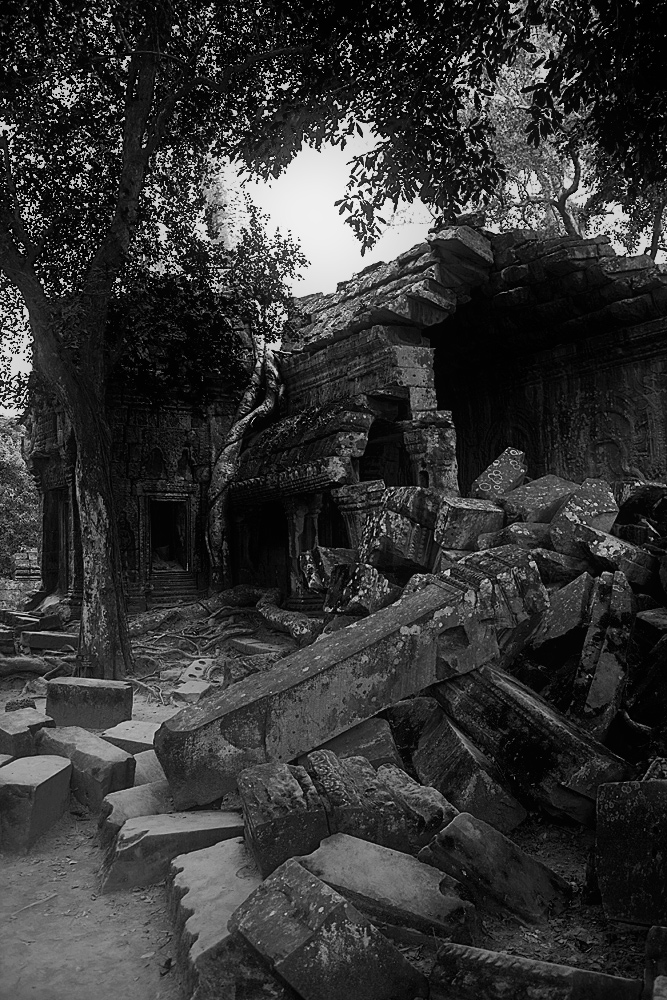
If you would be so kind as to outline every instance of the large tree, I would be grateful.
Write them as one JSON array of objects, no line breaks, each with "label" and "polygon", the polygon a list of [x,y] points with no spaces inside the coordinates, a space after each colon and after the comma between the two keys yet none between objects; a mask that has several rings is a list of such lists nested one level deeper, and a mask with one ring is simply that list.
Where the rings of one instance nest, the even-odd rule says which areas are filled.
[{"label": "large tree", "polygon": [[508,0],[408,3],[391,0],[372,5],[234,0],[212,3],[177,0],[6,0],[0,13],[0,273],[19,294],[28,311],[35,368],[67,410],[76,437],[76,484],[82,534],[84,580],[81,643],[93,674],[119,675],[131,661],[125,624],[110,467],[110,433],[104,410],[109,302],[133,248],[148,254],[166,233],[167,243],[187,240],[192,212],[203,208],[201,183],[213,156],[230,156],[261,172],[278,174],[305,142],[344,144],[346,136],[372,121],[377,146],[354,164],[354,182],[343,205],[361,239],[371,242],[377,232],[375,214],[384,199],[421,197],[445,209],[494,184],[499,176],[481,117],[461,119],[460,112],[470,94],[490,81],[525,33]]}]

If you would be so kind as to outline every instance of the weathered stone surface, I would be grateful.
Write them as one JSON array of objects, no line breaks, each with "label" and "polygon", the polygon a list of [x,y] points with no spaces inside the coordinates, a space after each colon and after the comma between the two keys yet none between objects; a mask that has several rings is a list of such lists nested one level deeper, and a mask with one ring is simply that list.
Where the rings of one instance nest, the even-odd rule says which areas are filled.
[{"label": "weathered stone surface", "polygon": [[474,585],[439,581],[407,595],[393,605],[347,629],[322,637],[315,646],[295,653],[278,662],[269,673],[248,677],[198,706],[188,707],[165,722],[155,735],[155,749],[171,784],[177,807],[209,803],[235,786],[235,777],[243,768],[271,760],[290,760],[372,716],[402,698],[419,691],[438,680],[440,667],[436,653],[437,636],[470,620],[480,608]]},{"label": "weathered stone surface", "polygon": [[415,572],[428,571],[432,568],[437,550],[433,534],[441,499],[435,491],[419,487],[393,487],[386,490],[382,497],[381,506],[368,516],[359,553],[359,560],[381,569],[403,569]]},{"label": "weathered stone surface", "polygon": [[422,732],[434,713],[441,713],[440,707],[434,698],[418,696],[413,698],[402,700],[391,706],[387,709],[385,714],[389,720],[392,731],[402,757],[408,762],[412,761],[412,756],[418,745]]},{"label": "weathered stone surface", "polygon": [[470,496],[474,498],[486,498],[491,499],[508,493],[522,485],[527,469],[525,462],[525,453],[517,449],[511,448],[506,448],[471,485]]},{"label": "weathered stone surface", "polygon": [[127,819],[166,813],[174,811],[173,803],[167,779],[161,781],[140,785],[110,793],[103,800],[98,820],[99,837],[102,844],[108,844],[116,835]]},{"label": "weathered stone surface", "polygon": [[79,638],[78,634],[63,632],[52,632],[39,630],[41,631],[25,631],[21,632],[21,645],[34,649],[41,649],[57,651],[62,650],[70,650],[74,651],[78,648]]},{"label": "weathered stone surface", "polygon": [[630,582],[642,587],[648,586],[657,573],[658,564],[656,557],[649,552],[619,538],[579,522],[573,522],[565,528],[558,524],[552,524],[551,537],[555,549],[575,558],[588,558],[603,570],[624,572]]},{"label": "weathered stone surface", "polygon": [[478,750],[448,718],[443,712],[439,712],[425,728],[416,751],[413,756],[413,764],[421,781],[437,789],[460,811],[468,812],[485,821],[503,833],[507,833],[516,828],[527,816],[526,810],[503,784],[501,776],[494,764]]},{"label": "weathered stone surface", "polygon": [[598,791],[595,864],[604,910],[609,919],[646,925],[667,924],[667,856],[662,847],[667,836],[667,780],[644,780],[602,784]]},{"label": "weathered stone surface", "polygon": [[166,780],[166,776],[162,767],[158,760],[154,750],[146,750],[134,755],[136,764],[134,782],[135,786],[152,783],[158,781]]},{"label": "weathered stone surface", "polygon": [[594,582],[593,576],[586,572],[550,595],[550,604],[537,631],[532,638],[530,644],[535,649],[566,635],[575,629],[583,627],[588,622],[590,600]]},{"label": "weathered stone surface", "polygon": [[10,851],[25,851],[68,810],[70,782],[72,766],[69,760],[59,756],[28,756],[7,764],[0,769],[0,849]]},{"label": "weathered stone surface", "polygon": [[330,584],[331,576],[335,567],[341,565],[352,567],[358,562],[359,556],[358,550],[353,548],[315,546],[312,550],[313,563],[325,590]]},{"label": "weathered stone surface", "polygon": [[569,722],[532,692],[505,673],[488,667],[483,667],[476,671],[434,686],[433,693],[454,722],[477,747],[491,759],[524,795],[556,815],[564,815],[584,824],[593,824],[597,789],[600,784],[630,777],[630,766]]},{"label": "weathered stone surface", "polygon": [[627,679],[627,654],[634,617],[634,596],[623,573],[603,573],[595,582],[591,598],[591,618],[574,684],[571,712],[576,715],[582,725],[597,738],[603,738],[620,706]]},{"label": "weathered stone surface", "polygon": [[353,757],[341,760],[329,751],[319,750],[307,755],[305,759],[305,767],[324,805],[330,833],[347,833],[364,840],[368,840],[397,850],[409,851],[409,843],[406,819],[404,812],[368,761],[362,757]]},{"label": "weathered stone surface", "polygon": [[1,767],[9,763],[15,759],[13,755],[5,754],[0,754],[0,767]]},{"label": "weathered stone surface", "polygon": [[652,1000],[667,1000],[667,976],[658,976],[653,982]]},{"label": "weathered stone surface", "polygon": [[243,832],[243,823],[238,813],[215,810],[204,810],[189,812],[176,812],[128,819],[120,829],[111,855],[107,858],[102,886],[102,892],[114,891],[140,885],[148,885],[160,881],[167,876],[171,860],[178,855],[210,846],[222,840],[240,836]]},{"label": "weathered stone surface", "polygon": [[232,838],[209,847],[175,857],[171,864],[172,881],[169,890],[171,908],[180,937],[178,955],[192,1000],[218,1000],[222,997],[260,996],[269,1000],[287,1000],[294,997],[293,992],[280,984],[266,969],[252,950],[241,942],[234,940],[227,928],[228,921],[234,911],[262,882],[241,838]]},{"label": "weathered stone surface", "polygon": [[326,613],[335,612],[354,615],[373,614],[377,611],[390,605],[400,598],[403,588],[390,580],[387,576],[375,567],[365,563],[358,563],[352,569],[350,574],[345,573],[345,578],[339,597],[336,593],[336,584],[337,574],[333,573],[331,586],[327,594],[324,609]]},{"label": "weathered stone surface", "polygon": [[504,526],[505,517],[503,509],[490,500],[443,496],[434,531],[435,541],[444,549],[475,549],[478,536],[483,533],[499,531]]},{"label": "weathered stone surface", "polygon": [[428,983],[369,920],[339,894],[307,871],[295,859],[286,862],[242,903],[229,921],[229,929],[258,953],[269,968],[306,1000],[372,1000],[389,996],[394,1000],[410,1000],[428,996]]},{"label": "weathered stone surface", "polygon": [[267,876],[289,858],[314,851],[323,838],[329,836],[330,830],[324,803],[308,774],[303,767],[277,763],[268,763],[254,766],[240,773],[237,779],[243,810],[246,841],[250,852],[263,878]]},{"label": "weathered stone surface", "polygon": [[296,642],[298,647],[302,647],[310,645],[321,631],[321,624],[305,615],[281,608],[274,604],[260,601],[257,605],[257,609],[266,622],[274,628],[291,636]]},{"label": "weathered stone surface", "polygon": [[470,902],[463,901],[452,889],[451,880],[443,880],[440,872],[402,853],[343,834],[336,834],[324,840],[316,851],[297,860],[305,869],[341,894],[376,923],[412,928],[425,934],[466,943],[474,943],[479,936],[475,908]]},{"label": "weathered stone surface", "polygon": [[542,547],[537,547],[531,550],[531,554],[538,568],[541,577],[545,584],[557,584],[562,585],[571,581],[586,571],[591,571],[593,567],[590,558],[579,558],[570,556]]},{"label": "weathered stone surface", "polygon": [[553,475],[546,475],[516,489],[498,499],[509,519],[533,522],[550,522],[563,503],[578,489],[578,484]]},{"label": "weathered stone surface", "polygon": [[480,908],[511,912],[525,920],[539,922],[544,920],[550,912],[561,910],[572,893],[571,887],[552,870],[520,849],[510,840],[490,825],[468,813],[460,813],[419,853],[419,860],[436,867],[450,875],[462,884]]},{"label": "weathered stone surface", "polygon": [[132,714],[133,692],[131,684],[121,681],[113,681],[84,678],[66,677],[48,681],[47,698],[47,712],[59,727],[78,726],[93,729],[106,729],[131,718]]},{"label": "weathered stone surface", "polygon": [[585,479],[577,490],[571,495],[552,520],[552,531],[561,531],[565,536],[574,524],[585,524],[603,532],[610,532],[618,514],[618,509],[610,485],[602,479]]},{"label": "weathered stone surface", "polygon": [[550,525],[539,522],[518,522],[511,524],[497,532],[485,533],[478,536],[477,543],[478,550],[506,545],[515,545],[530,551],[538,547],[544,547],[548,549],[551,547]]},{"label": "weathered stone surface", "polygon": [[79,727],[68,727],[51,730],[42,729],[36,739],[37,753],[42,754],[55,754],[70,759],[73,766],[71,784],[73,793],[78,800],[94,812],[98,812],[106,795],[114,791],[132,787],[134,779],[135,761],[133,756]]},{"label": "weathered stone surface", "polygon": [[186,703],[195,704],[214,690],[214,685],[204,680],[187,680],[173,690],[172,695],[175,701],[186,702]]},{"label": "weathered stone surface", "polygon": [[667,758],[654,758],[651,762],[642,780],[667,780]]},{"label": "weathered stone surface", "polygon": [[136,720],[127,720],[103,732],[100,737],[130,753],[135,754],[152,749],[154,735],[160,724]]},{"label": "weathered stone surface", "polygon": [[640,1000],[643,985],[641,980],[631,980],[577,968],[559,965],[447,942],[439,949],[436,965],[430,979],[437,996],[455,996],[457,1000],[503,1000],[510,996],[515,1000],[621,1000]]},{"label": "weathered stone surface", "polygon": [[436,788],[418,783],[401,768],[393,765],[383,765],[378,770],[378,776],[405,814],[411,850],[415,853],[421,847],[428,843],[434,834],[453,819],[459,810],[440,793]]},{"label": "weathered stone surface", "polygon": [[44,727],[50,728],[55,727],[55,722],[51,717],[33,709],[21,709],[17,711],[0,715],[0,752],[13,758],[30,756],[36,753],[35,742],[36,734]]},{"label": "weathered stone surface", "polygon": [[[315,749],[328,750],[340,758],[359,756],[366,758],[376,770],[383,764],[395,764],[399,767],[403,767],[401,758],[396,747],[389,723],[384,719],[373,717],[342,733]],[[304,766],[306,755],[301,755],[296,762],[300,765]]]}]

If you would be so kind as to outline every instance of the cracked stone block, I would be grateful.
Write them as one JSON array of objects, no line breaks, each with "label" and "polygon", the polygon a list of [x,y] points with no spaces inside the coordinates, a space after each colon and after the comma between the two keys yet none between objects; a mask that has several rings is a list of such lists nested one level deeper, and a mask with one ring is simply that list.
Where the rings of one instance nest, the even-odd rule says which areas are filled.
[{"label": "cracked stone block", "polygon": [[291,987],[304,1000],[376,1000],[380,997],[390,997],[394,1000],[412,1000],[428,996],[428,982],[372,923],[341,895],[307,871],[295,860],[289,860],[278,869],[241,904],[229,921],[230,931],[253,949],[272,972]]},{"label": "cracked stone block", "polygon": [[359,559],[380,569],[395,570],[428,571],[432,568],[437,551],[433,533],[442,497],[435,491],[420,487],[391,487],[383,494],[381,507],[371,512],[367,518],[359,554]]},{"label": "cracked stone block", "polygon": [[385,925],[410,928],[423,934],[470,944],[479,938],[479,932],[475,907],[456,893],[454,881],[443,877],[441,872],[405,854],[343,834],[336,834],[324,840],[316,851],[297,860],[305,869],[341,894],[383,930]]},{"label": "cracked stone block", "polygon": [[452,820],[459,810],[440,793],[436,788],[421,784],[400,768],[393,765],[384,765],[378,769],[378,776],[405,814],[408,830],[411,852],[415,853],[430,840],[435,833]]},{"label": "cracked stone block", "polygon": [[550,522],[563,503],[579,488],[578,484],[554,475],[546,475],[515,489],[498,499],[510,520],[519,520],[529,522]]},{"label": "cracked stone block", "polygon": [[242,806],[248,848],[264,879],[289,857],[312,852],[330,832],[325,805],[304,767],[278,763],[268,763],[254,766],[240,773],[237,780]]},{"label": "cracked stone block", "polygon": [[137,720],[127,720],[101,733],[101,737],[107,741],[133,755],[153,748],[153,738],[156,731],[159,727],[159,723],[153,723]]},{"label": "cracked stone block", "polygon": [[470,813],[504,833],[508,833],[519,825],[527,816],[526,810],[504,785],[496,766],[441,712],[433,716],[431,723],[424,730],[417,750],[413,756],[413,763],[421,781],[437,789],[460,811]]},{"label": "cracked stone block", "polygon": [[235,910],[261,883],[261,878],[241,838],[232,838],[207,848],[176,856],[171,863],[171,881],[168,887],[170,906],[180,938],[178,954],[189,994],[196,1000],[218,1000],[222,997],[260,996],[265,1000],[292,1000],[294,993],[278,982],[248,946],[233,938],[227,927],[228,921]]},{"label": "cracked stone block", "polygon": [[153,783],[140,785],[110,793],[103,800],[98,820],[98,827],[101,844],[108,844],[116,835],[127,819],[173,812],[174,807],[167,779]]},{"label": "cracked stone block", "polygon": [[508,493],[522,485],[527,469],[525,462],[525,452],[509,447],[504,450],[484,471],[472,484],[470,490],[470,497],[491,499]]},{"label": "cracked stone block", "polygon": [[154,750],[147,750],[134,754],[136,768],[135,768],[134,786],[152,783],[159,781],[166,780],[166,776]]},{"label": "cracked stone block", "polygon": [[541,862],[527,854],[493,827],[469,813],[461,813],[434,837],[430,844],[419,853],[419,860],[440,869],[461,883],[478,907],[499,912],[509,911],[527,921],[543,922],[551,912],[561,912],[572,893],[572,886]]},{"label": "cracked stone block", "polygon": [[180,701],[194,704],[198,702],[207,695],[214,690],[214,685],[206,681],[200,680],[190,680],[181,684],[173,690],[172,695],[174,701]]},{"label": "cracked stone block", "polygon": [[434,536],[437,543],[442,549],[462,549],[475,550],[479,534],[499,531],[504,526],[505,516],[503,509],[491,500],[447,496],[443,495],[434,531]]},{"label": "cracked stone block", "polygon": [[481,669],[434,686],[431,690],[449,717],[474,745],[493,761],[526,799],[535,802],[554,815],[566,816],[585,825],[594,824],[595,802],[598,786],[606,782],[623,780],[631,776],[630,766],[572,723],[519,682],[502,671],[482,666]]},{"label": "cracked stone block", "polygon": [[[402,761],[395,744],[390,725],[385,719],[374,717],[363,722],[328,741],[321,746],[313,749],[332,751],[339,759],[358,756],[368,759],[374,768],[390,763],[402,767]],[[303,766],[306,758],[305,754],[298,758],[297,763]]]},{"label": "cracked stone block", "polygon": [[643,981],[612,976],[599,972],[545,962],[453,943],[445,943],[438,951],[436,965],[429,980],[436,996],[455,996],[457,1000],[503,1000],[511,996],[513,1000],[626,1000],[641,1000]]},{"label": "cracked stone block", "polygon": [[611,488],[605,480],[588,478],[584,480],[581,485],[565,502],[551,522],[552,532],[557,529],[566,534],[574,524],[585,524],[604,533],[610,531],[618,515],[618,508]]},{"label": "cracked stone block", "polygon": [[574,683],[571,711],[585,729],[600,740],[604,737],[620,706],[627,679],[627,655],[634,618],[634,595],[623,573],[603,573],[594,583],[590,604],[590,621]]},{"label": "cracked stone block", "polygon": [[644,780],[603,784],[598,792],[595,856],[595,867],[604,910],[608,919],[643,925],[667,925],[667,898],[665,892],[667,881],[667,855],[663,848],[667,834],[667,780]]},{"label": "cracked stone block", "polygon": [[20,852],[27,851],[43,833],[56,823],[69,808],[70,781],[72,766],[68,759],[58,756],[27,756],[9,763],[0,768],[0,846],[3,850]]},{"label": "cracked stone block", "polygon": [[53,728],[56,724],[53,718],[33,709],[27,708],[0,715],[0,752],[13,758],[30,756],[36,754],[35,737],[42,728]]},{"label": "cracked stone block", "polygon": [[80,727],[66,727],[52,730],[42,729],[36,739],[37,753],[42,754],[54,754],[70,759],[73,767],[71,782],[72,791],[77,800],[96,813],[100,810],[103,800],[108,793],[132,787],[135,773],[135,761],[133,756]]},{"label": "cracked stone block", "polygon": [[133,690],[131,684],[121,681],[101,680],[86,678],[65,677],[48,681],[46,710],[58,727],[78,726],[83,728],[105,730],[132,718]]},{"label": "cracked stone block", "polygon": [[494,548],[505,545],[516,545],[529,551],[539,547],[551,548],[550,525],[537,522],[523,522],[517,521],[497,532],[481,534],[477,540],[477,549],[481,550],[489,548]]},{"label": "cracked stone block", "polygon": [[589,608],[594,582],[593,576],[586,572],[550,595],[550,604],[537,631],[532,638],[530,644],[533,649],[539,648],[547,643],[552,642],[587,624],[589,616]]},{"label": "cracked stone block", "polygon": [[171,861],[178,855],[208,847],[223,840],[238,837],[243,834],[243,823],[239,813],[216,810],[203,810],[190,812],[178,812],[131,818],[126,821],[119,831],[112,852],[106,860],[101,891],[106,892],[153,884],[162,880],[168,875]]}]

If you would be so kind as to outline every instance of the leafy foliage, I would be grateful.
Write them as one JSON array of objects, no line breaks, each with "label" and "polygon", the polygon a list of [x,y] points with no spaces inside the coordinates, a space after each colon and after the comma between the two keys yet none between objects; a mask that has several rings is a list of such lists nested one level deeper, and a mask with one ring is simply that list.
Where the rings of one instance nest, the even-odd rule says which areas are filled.
[{"label": "leafy foliage", "polygon": [[13,571],[12,556],[22,548],[36,546],[38,542],[39,514],[39,501],[36,489],[28,473],[21,454],[20,445],[21,434],[19,428],[10,420],[0,417],[0,576],[11,576]]}]

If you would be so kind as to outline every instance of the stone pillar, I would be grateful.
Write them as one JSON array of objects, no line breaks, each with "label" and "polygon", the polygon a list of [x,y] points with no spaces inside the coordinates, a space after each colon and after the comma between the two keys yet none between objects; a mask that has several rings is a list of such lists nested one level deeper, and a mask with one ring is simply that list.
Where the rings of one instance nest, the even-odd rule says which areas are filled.
[{"label": "stone pillar", "polygon": [[311,550],[318,544],[318,516],[322,508],[323,496],[319,493],[286,498],[282,501],[288,523],[288,539],[290,590],[290,597],[300,597],[311,596],[301,568],[301,554]]},{"label": "stone pillar", "polygon": [[410,457],[413,473],[413,481],[415,485],[443,490],[451,494],[459,495],[457,458],[456,460],[456,434],[451,411],[439,411],[419,413],[413,420],[402,422],[405,445]]},{"label": "stone pillar", "polygon": [[351,547],[359,549],[366,522],[367,515],[373,510],[380,506],[382,496],[386,488],[384,480],[371,480],[337,488],[332,491],[332,496],[345,520],[350,540]]}]

